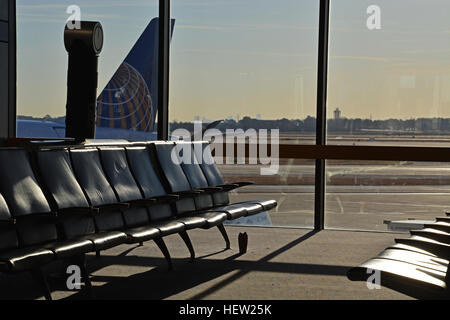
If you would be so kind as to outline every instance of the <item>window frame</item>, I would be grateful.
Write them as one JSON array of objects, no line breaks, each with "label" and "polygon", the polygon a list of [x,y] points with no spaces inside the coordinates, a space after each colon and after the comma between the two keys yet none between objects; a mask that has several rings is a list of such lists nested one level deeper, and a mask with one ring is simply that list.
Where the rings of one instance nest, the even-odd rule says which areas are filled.
[{"label": "window frame", "polygon": [[[450,162],[450,148],[439,147],[351,146],[327,145],[327,121],[326,116],[328,77],[330,0],[320,0],[319,19],[319,40],[317,56],[318,63],[317,78],[316,132],[316,145],[299,145],[283,144],[279,146],[279,157],[287,159],[315,159],[315,193],[314,230],[325,230],[326,166],[326,160],[375,160],[398,161]],[[159,41],[158,50],[159,54],[158,85],[159,94],[158,115],[158,140],[169,140],[169,81],[171,20],[170,6],[171,0],[159,0]],[[10,12],[9,31],[11,46],[10,57],[14,57],[10,62],[10,79],[16,79],[16,23],[15,0],[10,0]],[[16,89],[14,84],[10,89],[10,101],[8,113],[8,121],[9,145],[14,145],[30,139],[16,139]],[[247,154],[250,146],[246,145]]]}]

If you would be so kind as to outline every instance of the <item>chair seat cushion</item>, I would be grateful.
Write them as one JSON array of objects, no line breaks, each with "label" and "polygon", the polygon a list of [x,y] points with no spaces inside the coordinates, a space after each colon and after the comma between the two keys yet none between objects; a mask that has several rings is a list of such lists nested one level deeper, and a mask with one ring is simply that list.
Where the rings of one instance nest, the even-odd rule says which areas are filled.
[{"label": "chair seat cushion", "polygon": [[399,243],[395,243],[395,244],[389,246],[387,249],[399,249],[408,251],[415,252],[427,255],[432,257],[436,257],[438,256],[428,251],[418,248],[414,246]]},{"label": "chair seat cushion", "polygon": [[[277,205],[277,201],[275,200],[249,200],[251,201],[239,202],[242,203],[258,204],[262,206],[263,206],[264,210],[267,211],[268,211],[276,207]],[[234,202],[233,204],[235,204]]]},{"label": "chair seat cushion", "polygon": [[380,258],[385,259],[394,260],[412,264],[422,267],[433,269],[445,273],[447,269],[449,261],[447,260],[433,257],[423,254],[415,252],[405,250],[397,249],[386,249],[375,258]]},{"label": "chair seat cushion", "polygon": [[55,257],[54,253],[50,250],[45,248],[39,247],[27,247],[4,252],[0,254],[0,262],[4,262],[0,266],[0,271],[5,272],[19,272],[29,270],[43,265],[52,261]]},{"label": "chair seat cushion", "polygon": [[374,274],[374,269],[380,272],[381,285],[403,293],[418,298],[442,298],[446,297],[448,300],[448,292],[445,280],[445,273],[430,269],[399,261],[375,258],[367,261],[357,267],[350,269],[347,274],[348,278],[353,281],[368,281],[369,277]]},{"label": "chair seat cushion", "polygon": [[127,236],[124,232],[118,231],[111,231],[107,232],[101,232],[94,234],[86,235],[81,238],[89,240],[93,242],[96,250],[105,250],[121,244],[127,242]]},{"label": "chair seat cushion", "polygon": [[208,229],[217,226],[221,224],[225,221],[227,220],[227,214],[223,212],[207,212],[198,214],[196,215],[206,220],[206,224],[202,227],[204,229]]},{"label": "chair seat cushion", "polygon": [[196,215],[195,216],[181,217],[177,217],[177,220],[175,220],[184,224],[186,228],[186,230],[192,230],[190,229],[200,228],[204,226],[207,222],[204,218]]},{"label": "chair seat cushion", "polygon": [[261,204],[255,203],[243,203],[239,205],[243,205],[247,212],[247,216],[251,216],[262,212],[265,211],[263,206]]},{"label": "chair seat cushion", "polygon": [[227,212],[225,213],[231,212],[236,209],[244,210],[244,216],[251,216],[259,213],[264,211],[264,209],[262,205],[256,203],[242,202],[243,203],[232,204],[225,206],[214,208],[214,211],[222,211]]},{"label": "chair seat cushion", "polygon": [[54,252],[57,259],[65,258],[74,256],[94,251],[95,249],[93,242],[87,239],[74,239],[72,240],[65,240],[52,243],[45,245],[44,247]]},{"label": "chair seat cushion", "polygon": [[247,215],[247,211],[244,206],[235,206],[231,205],[229,206],[225,206],[214,208],[210,210],[207,211],[210,212],[219,212],[224,213],[227,215],[227,219],[230,220],[234,220],[243,217]]},{"label": "chair seat cushion", "polygon": [[154,227],[148,226],[141,226],[143,227],[131,228],[133,229],[128,229],[125,231],[128,237],[127,242],[129,243],[133,243],[142,242],[154,239],[158,237],[160,237],[161,233],[159,229]]},{"label": "chair seat cushion", "polygon": [[172,234],[178,233],[183,231],[187,229],[186,228],[184,224],[175,220],[168,220],[170,221],[165,221],[151,222],[149,226],[159,229],[162,237]]},{"label": "chair seat cushion", "polygon": [[417,230],[411,230],[411,235],[423,236],[424,237],[441,242],[448,244],[450,244],[450,233],[440,230],[429,228],[423,228],[425,229]]},{"label": "chair seat cushion", "polygon": [[445,243],[444,243],[424,237],[418,236],[414,236],[404,239],[395,239],[396,243],[398,243],[413,246],[423,250],[428,251],[436,255],[440,258],[450,260],[450,245]]}]

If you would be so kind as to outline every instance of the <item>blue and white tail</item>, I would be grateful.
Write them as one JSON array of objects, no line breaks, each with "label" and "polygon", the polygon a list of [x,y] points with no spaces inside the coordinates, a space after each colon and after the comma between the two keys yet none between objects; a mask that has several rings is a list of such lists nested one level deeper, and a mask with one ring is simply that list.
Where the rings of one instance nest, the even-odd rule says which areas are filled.
[{"label": "blue and white tail", "polygon": [[[159,18],[154,18],[150,22],[133,47],[125,59],[101,93],[97,100],[97,127],[147,132],[152,132],[156,131],[156,122],[158,99],[158,60]],[[171,20],[172,32],[173,32],[175,20]]]}]

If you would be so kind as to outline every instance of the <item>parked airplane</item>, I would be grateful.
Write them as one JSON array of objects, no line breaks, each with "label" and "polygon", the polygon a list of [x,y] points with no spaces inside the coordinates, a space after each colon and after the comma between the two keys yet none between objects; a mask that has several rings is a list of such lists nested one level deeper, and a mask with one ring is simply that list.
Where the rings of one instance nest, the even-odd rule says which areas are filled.
[{"label": "parked airplane", "polygon": [[[96,139],[157,140],[156,122],[158,99],[158,40],[159,18],[154,18],[150,22],[133,47],[97,99],[97,116]],[[44,121],[28,120],[17,120],[17,137],[51,138],[65,138],[65,125],[60,123]],[[174,29],[175,20],[172,20],[172,34]]]}]

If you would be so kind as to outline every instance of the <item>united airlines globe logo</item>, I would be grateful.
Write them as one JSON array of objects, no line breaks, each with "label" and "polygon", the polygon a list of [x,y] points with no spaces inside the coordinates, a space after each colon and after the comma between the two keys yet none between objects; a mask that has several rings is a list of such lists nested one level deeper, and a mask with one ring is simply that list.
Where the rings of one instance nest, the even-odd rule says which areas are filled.
[{"label": "united airlines globe logo", "polygon": [[123,129],[147,132],[151,132],[155,130],[155,125],[154,120],[156,116],[156,111],[153,106],[148,86],[140,73],[128,63],[123,62],[103,91],[97,101],[97,126],[119,129]]}]

